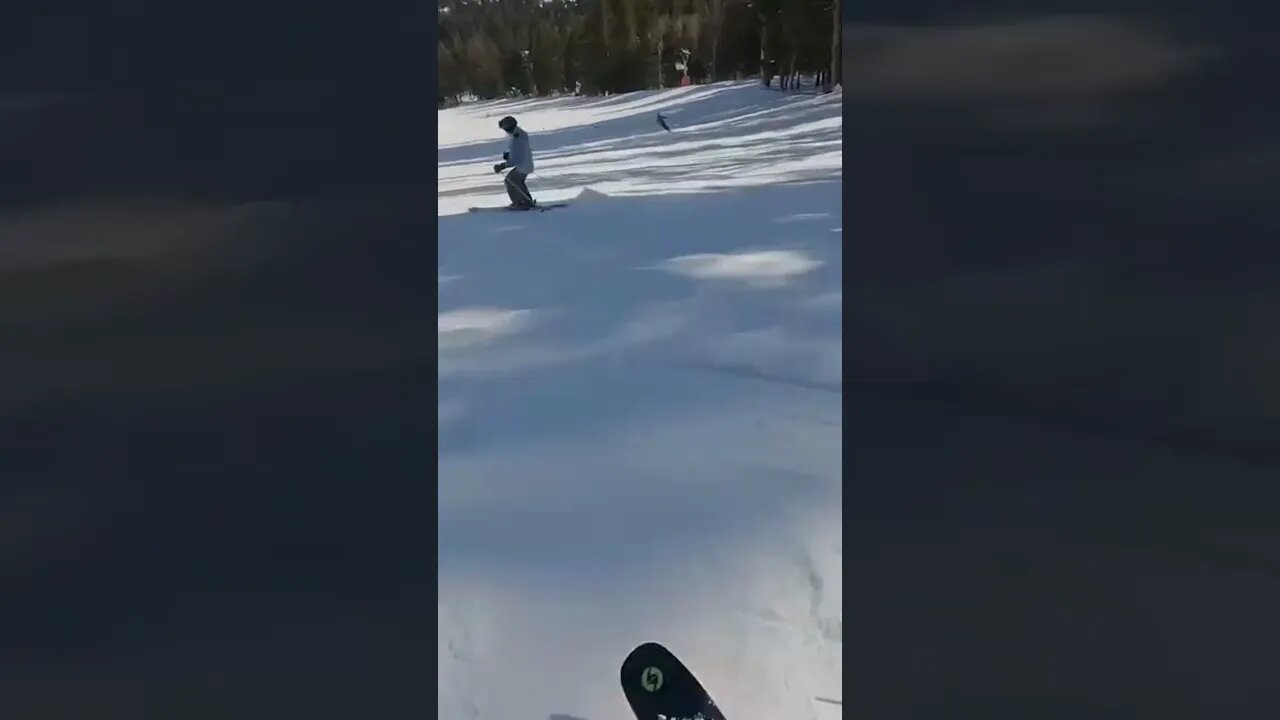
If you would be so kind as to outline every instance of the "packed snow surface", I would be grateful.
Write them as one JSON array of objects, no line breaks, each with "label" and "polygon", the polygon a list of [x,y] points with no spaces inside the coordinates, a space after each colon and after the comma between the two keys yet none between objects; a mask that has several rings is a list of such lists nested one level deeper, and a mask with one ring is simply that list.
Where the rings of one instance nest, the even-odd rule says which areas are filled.
[{"label": "packed snow surface", "polygon": [[[598,720],[630,718],[617,674],[624,655],[641,642],[662,641],[691,666],[731,720],[836,718],[841,708],[814,697],[841,698],[842,595],[841,460],[841,96],[787,95],[744,82],[611,96],[487,102],[439,112],[439,609],[440,717],[449,720],[508,720],[562,716]],[[469,207],[506,205],[501,177],[492,171],[506,145],[496,120],[513,114],[530,134],[537,168],[528,185],[540,203],[571,199],[571,206],[541,213],[467,213]],[[656,124],[661,111],[673,132]]]}]

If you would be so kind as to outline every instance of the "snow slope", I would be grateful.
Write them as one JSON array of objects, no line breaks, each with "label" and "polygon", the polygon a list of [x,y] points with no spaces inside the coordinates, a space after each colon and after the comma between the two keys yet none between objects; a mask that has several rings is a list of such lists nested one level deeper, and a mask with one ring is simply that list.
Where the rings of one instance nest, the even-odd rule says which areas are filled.
[{"label": "snow slope", "polygon": [[[439,161],[439,716],[450,720],[573,717],[602,720],[631,717],[618,685],[618,665],[632,646],[660,640],[686,659],[732,720],[832,718],[840,709],[812,698],[841,696],[841,134],[839,97],[787,96],[746,84],[724,84],[608,97],[482,103],[440,112]],[[468,206],[506,204],[500,178],[490,170],[505,146],[495,121],[512,113],[531,134],[538,169],[529,186],[539,201],[579,198],[571,207],[535,214],[465,214]],[[657,127],[659,110],[669,118],[671,134]]]}]

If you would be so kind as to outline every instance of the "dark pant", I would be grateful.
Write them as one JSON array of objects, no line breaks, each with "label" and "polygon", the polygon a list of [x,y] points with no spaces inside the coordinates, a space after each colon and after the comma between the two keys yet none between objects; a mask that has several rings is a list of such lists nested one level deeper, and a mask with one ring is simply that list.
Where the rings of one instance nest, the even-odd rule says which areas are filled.
[{"label": "dark pant", "polygon": [[534,207],[535,203],[526,185],[526,174],[517,169],[511,169],[505,178],[505,183],[507,191],[513,205],[520,207]]}]

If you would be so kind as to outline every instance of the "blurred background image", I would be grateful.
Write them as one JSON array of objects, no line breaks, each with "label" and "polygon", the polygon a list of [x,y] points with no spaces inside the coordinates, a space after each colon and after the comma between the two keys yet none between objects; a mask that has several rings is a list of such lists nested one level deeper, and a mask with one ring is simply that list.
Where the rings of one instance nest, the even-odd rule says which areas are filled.
[{"label": "blurred background image", "polygon": [[421,210],[432,182],[420,172],[427,153],[417,134],[430,102],[419,77],[420,54],[401,32],[412,22],[370,22],[342,9],[230,2],[203,6],[127,3],[8,3],[0,13],[0,573],[0,715],[13,718],[330,716],[411,707],[423,659],[411,640],[432,597],[429,572],[413,570],[429,535],[420,518],[431,501],[432,423],[423,417],[434,359],[424,331],[430,306],[431,229]]},{"label": "blurred background image", "polygon": [[1048,3],[978,2],[959,7],[938,3],[865,11],[845,30],[845,97],[853,172],[846,174],[846,224],[856,230],[846,273],[846,382],[854,386],[846,443],[859,489],[846,520],[859,569],[850,575],[862,692],[849,701],[869,717],[1048,715],[1064,717],[1269,717],[1280,703],[1273,677],[1278,626],[1269,610],[1280,591],[1280,543],[1270,516],[1277,465],[1277,365],[1275,209],[1267,191],[1274,184],[1277,105],[1265,88],[1273,55],[1260,8],[1130,2],[1093,7]]}]

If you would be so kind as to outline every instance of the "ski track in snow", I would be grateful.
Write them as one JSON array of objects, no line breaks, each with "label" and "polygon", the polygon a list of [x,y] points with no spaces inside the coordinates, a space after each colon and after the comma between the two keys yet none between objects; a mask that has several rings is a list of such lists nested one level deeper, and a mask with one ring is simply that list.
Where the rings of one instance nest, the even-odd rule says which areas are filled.
[{"label": "ski track in snow", "polygon": [[[842,697],[840,96],[785,96],[744,82],[713,85],[615,96],[479,103],[440,112],[439,168],[439,291],[439,717],[456,720],[568,717],[603,720],[631,717],[616,676],[623,657],[642,641],[662,641],[689,664],[731,720],[831,718],[838,709],[813,697]],[[531,134],[537,168],[529,185],[540,202],[577,198],[572,206],[542,215],[466,214],[466,207],[506,204],[501,179],[490,170],[505,147],[496,120],[514,114]],[[656,112],[667,114],[673,133],[657,127]]]}]

